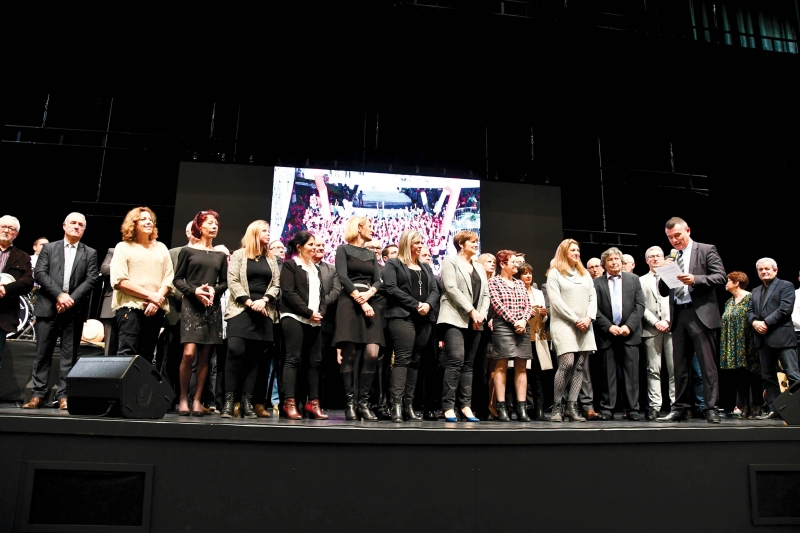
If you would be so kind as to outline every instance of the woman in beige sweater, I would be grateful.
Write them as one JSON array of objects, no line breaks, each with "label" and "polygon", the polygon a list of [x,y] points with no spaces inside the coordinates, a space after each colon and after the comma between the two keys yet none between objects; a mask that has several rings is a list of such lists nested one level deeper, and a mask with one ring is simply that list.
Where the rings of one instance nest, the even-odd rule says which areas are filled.
[{"label": "woman in beige sweater", "polygon": [[[566,239],[558,247],[552,268],[548,272],[547,290],[551,306],[551,317],[550,332],[558,359],[558,369],[556,373],[554,387],[554,406],[552,411],[551,422],[562,422],[562,415],[574,421],[586,421],[577,411],[576,404],[581,385],[583,364],[588,354],[597,350],[591,323],[596,319],[597,308],[596,295],[592,279],[580,261],[580,247],[576,240]],[[569,377],[566,412],[562,412],[561,399]]]}]

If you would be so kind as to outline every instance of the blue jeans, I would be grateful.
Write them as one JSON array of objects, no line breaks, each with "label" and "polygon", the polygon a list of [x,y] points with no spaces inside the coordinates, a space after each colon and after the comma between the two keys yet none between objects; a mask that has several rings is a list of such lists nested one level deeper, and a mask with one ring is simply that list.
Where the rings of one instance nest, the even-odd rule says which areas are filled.
[{"label": "blue jeans", "polygon": [[6,338],[7,332],[0,330],[0,368],[2,368],[2,353],[3,353],[6,342]]},{"label": "blue jeans", "polygon": [[279,394],[279,390],[277,380],[277,369],[275,360],[273,359],[270,364],[271,365],[270,372],[270,377],[268,387],[272,386],[271,404],[275,405],[280,403]]},{"label": "blue jeans", "polygon": [[705,405],[703,387],[702,372],[700,368],[699,362],[696,354],[694,354],[692,361],[692,376],[694,393],[696,398],[696,406],[700,412],[704,412]]},{"label": "blue jeans", "polygon": [[789,386],[800,380],[800,372],[798,369],[798,363],[797,350],[795,347],[787,348],[772,348],[768,346],[761,346],[758,350],[761,366],[762,376],[767,394],[767,403],[771,410],[773,401],[780,395],[780,387],[777,376],[778,369],[777,364],[779,360],[789,381]]}]

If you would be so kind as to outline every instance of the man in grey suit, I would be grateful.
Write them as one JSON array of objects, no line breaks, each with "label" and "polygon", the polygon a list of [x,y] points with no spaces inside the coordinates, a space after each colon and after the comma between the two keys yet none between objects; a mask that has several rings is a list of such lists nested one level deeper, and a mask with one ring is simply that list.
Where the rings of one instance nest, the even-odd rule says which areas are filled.
[{"label": "man in grey suit", "polygon": [[332,344],[335,327],[336,306],[341,290],[341,284],[334,266],[323,261],[325,253],[325,242],[323,236],[318,236],[315,240],[315,252],[312,259],[319,270],[324,297],[324,302],[327,307],[326,312],[321,324],[322,358],[319,389],[320,401],[324,403],[325,388],[340,381],[336,377],[338,373],[338,365],[335,348]]},{"label": "man in grey suit", "polygon": [[658,288],[659,275],[654,270],[664,265],[664,252],[659,246],[652,246],[645,253],[645,258],[650,270],[647,274],[640,276],[645,305],[643,317],[642,332],[642,340],[645,348],[647,371],[646,369],[649,406],[646,417],[650,421],[657,420],[662,404],[661,368],[662,356],[666,364],[669,377],[669,394],[671,403],[675,402],[675,380],[674,376],[672,336],[669,330],[669,299],[660,295]]},{"label": "man in grey suit", "polygon": [[791,317],[795,302],[795,295],[792,283],[776,278],[778,270],[777,263],[771,258],[762,258],[757,262],[756,266],[762,285],[753,289],[746,319],[755,329],[754,342],[759,356],[770,412],[757,418],[762,419],[774,419],[779,417],[772,409],[772,403],[780,393],[779,383],[777,377],[777,363],[780,362],[791,386],[800,379],[800,375],[798,371],[797,342]]},{"label": "man in grey suit", "polygon": [[702,375],[706,420],[710,423],[720,423],[716,410],[719,393],[718,383],[716,330],[721,327],[721,318],[715,289],[726,284],[727,276],[723,264],[715,246],[694,241],[691,236],[691,230],[686,221],[678,217],[672,217],[665,225],[666,236],[677,252],[675,260],[682,272],[678,278],[684,285],[676,289],[669,289],[662,279],[659,283],[659,293],[663,296],[669,295],[675,381],[676,399],[668,416],[658,418],[658,422],[679,422],[687,419],[687,411],[691,406],[689,370],[694,354],[697,356]]},{"label": "man in grey suit", "polygon": [[64,239],[45,245],[41,251],[33,274],[40,288],[34,312],[36,318],[37,348],[32,373],[33,388],[31,400],[22,406],[26,409],[36,409],[41,407],[47,392],[47,385],[56,341],[61,338],[59,381],[56,396],[61,410],[67,410],[67,396],[66,377],[77,361],[83,325],[88,315],[90,296],[99,278],[96,251],[80,242],[86,227],[86,219],[81,213],[70,213],[63,222]]},{"label": "man in grey suit", "polygon": [[598,350],[596,355],[602,362],[604,373],[600,384],[601,392],[601,420],[612,420],[617,398],[617,362],[622,365],[625,384],[625,393],[629,408],[627,416],[630,421],[640,421],[639,408],[639,352],[638,347],[641,343],[642,318],[644,311],[644,298],[639,278],[635,275],[622,271],[622,253],[617,247],[611,247],[600,256],[607,274],[594,279],[594,284],[597,296],[597,317],[593,328]]}]

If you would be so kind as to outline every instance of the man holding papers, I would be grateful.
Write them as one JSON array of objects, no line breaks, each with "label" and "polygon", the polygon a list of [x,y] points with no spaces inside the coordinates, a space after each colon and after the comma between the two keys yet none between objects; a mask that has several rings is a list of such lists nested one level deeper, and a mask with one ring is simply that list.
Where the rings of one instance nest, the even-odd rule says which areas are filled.
[{"label": "man holding papers", "polygon": [[[697,354],[703,377],[703,387],[705,400],[706,418],[709,423],[720,423],[716,409],[718,394],[718,373],[716,365],[716,340],[715,330],[721,327],[721,317],[714,287],[726,284],[726,272],[715,246],[696,242],[691,237],[691,231],[685,220],[674,216],[665,225],[666,236],[678,253],[673,263],[657,269],[660,277],[659,290],[662,296],[669,296],[675,379],[675,401],[669,414],[656,420],[663,422],[679,422],[687,419],[686,413],[692,404],[689,386],[689,369],[693,354]],[[681,271],[673,277],[683,285],[673,283],[670,272],[676,265]]]}]

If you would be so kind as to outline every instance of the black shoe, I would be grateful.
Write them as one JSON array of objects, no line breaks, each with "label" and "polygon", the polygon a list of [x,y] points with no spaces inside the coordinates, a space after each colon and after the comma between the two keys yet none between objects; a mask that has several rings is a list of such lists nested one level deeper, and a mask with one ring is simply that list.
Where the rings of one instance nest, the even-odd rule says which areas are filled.
[{"label": "black shoe", "polygon": [[346,421],[354,421],[358,419],[355,407],[354,385],[353,383],[354,377],[353,372],[343,372],[342,375],[345,393],[345,408],[344,412]]},{"label": "black shoe", "polygon": [[380,421],[381,420],[386,421],[393,420],[393,409],[391,409],[387,406],[379,406],[373,410]]},{"label": "black shoe", "polygon": [[241,406],[240,408],[243,414],[243,418],[250,419],[256,419],[257,417],[253,406],[252,401],[253,394],[242,393],[241,398]]},{"label": "black shoe", "polygon": [[645,418],[649,421],[656,421],[660,414],[658,410],[653,408],[649,409]]},{"label": "black shoe", "polygon": [[510,422],[510,418],[507,412],[506,407],[506,402],[496,402],[496,408],[498,415],[495,419],[501,422]]},{"label": "black shoe", "polygon": [[688,419],[685,413],[680,411],[671,411],[670,413],[663,417],[656,418],[657,422],[683,422],[688,420]]},{"label": "black shoe", "polygon": [[716,424],[720,423],[720,419],[719,414],[715,411],[717,410],[709,409],[705,414],[706,419],[708,423],[716,423]]},{"label": "black shoe", "polygon": [[398,423],[403,423],[403,410],[402,403],[400,399],[394,399],[390,416],[391,422]]},{"label": "black shoe", "polygon": [[375,372],[366,372],[362,371],[360,377],[360,394],[356,409],[358,417],[364,420],[370,421],[374,421],[378,419],[376,415],[371,411],[369,399]]},{"label": "black shoe", "polygon": [[376,415],[371,411],[368,401],[359,401],[356,408],[357,417],[367,421],[377,421],[378,419]]},{"label": "black shoe", "polygon": [[535,410],[535,415],[534,419],[538,421],[545,421],[547,420],[544,414],[542,405],[537,405],[536,409]]},{"label": "black shoe", "polygon": [[402,411],[405,420],[416,421],[422,420],[422,418],[417,415],[413,408],[413,398],[408,398],[403,400],[403,407]]},{"label": "black shoe", "polygon": [[235,396],[234,392],[226,392],[224,395],[224,403],[221,412],[221,418],[232,418],[233,415]]},{"label": "black shoe", "polygon": [[638,411],[628,411],[627,415],[627,419],[630,421],[640,421],[641,417]]},{"label": "black shoe", "polygon": [[567,420],[575,422],[585,422],[587,419],[580,415],[577,404],[577,402],[571,401],[566,401],[566,407],[564,411],[564,420]]},{"label": "black shoe", "polygon": [[530,422],[531,420],[527,413],[525,402],[517,402],[515,410],[516,412],[517,420],[521,422]]},{"label": "black shoe", "polygon": [[757,420],[775,420],[779,419],[777,412],[773,411],[764,411],[762,414],[756,417]]},{"label": "black shoe", "polygon": [[436,421],[437,419],[436,411],[425,411],[423,416],[423,420],[428,421]]},{"label": "black shoe", "polygon": [[614,414],[610,412],[604,411],[602,411],[600,416],[600,420],[603,421],[609,421],[614,420]]}]

